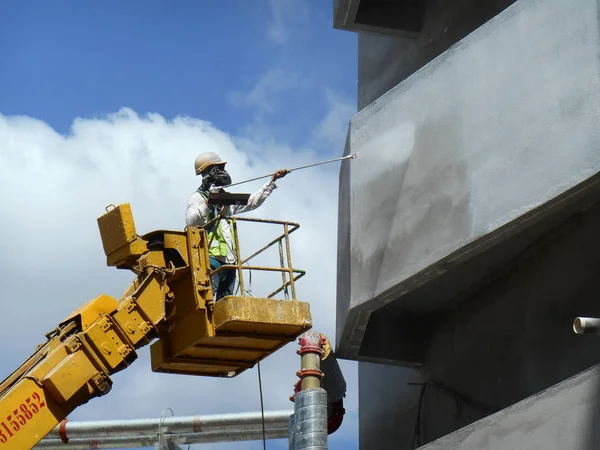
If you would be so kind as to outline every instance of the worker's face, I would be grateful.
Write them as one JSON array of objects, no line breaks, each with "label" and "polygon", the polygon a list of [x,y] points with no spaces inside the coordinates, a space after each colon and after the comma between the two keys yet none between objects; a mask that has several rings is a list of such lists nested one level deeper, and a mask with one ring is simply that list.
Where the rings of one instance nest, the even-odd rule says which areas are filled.
[{"label": "worker's face", "polygon": [[227,171],[225,170],[224,165],[215,165],[208,169],[207,173],[203,177],[207,184],[217,186],[224,186],[232,183],[231,178]]}]

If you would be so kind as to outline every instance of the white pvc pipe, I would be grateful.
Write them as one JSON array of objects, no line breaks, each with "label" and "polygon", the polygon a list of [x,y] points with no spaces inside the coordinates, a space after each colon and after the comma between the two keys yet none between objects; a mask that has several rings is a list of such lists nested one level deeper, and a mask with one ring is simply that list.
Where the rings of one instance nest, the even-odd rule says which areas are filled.
[{"label": "white pvc pipe", "polygon": [[575,334],[600,334],[600,318],[578,317],[574,320],[573,327]]}]

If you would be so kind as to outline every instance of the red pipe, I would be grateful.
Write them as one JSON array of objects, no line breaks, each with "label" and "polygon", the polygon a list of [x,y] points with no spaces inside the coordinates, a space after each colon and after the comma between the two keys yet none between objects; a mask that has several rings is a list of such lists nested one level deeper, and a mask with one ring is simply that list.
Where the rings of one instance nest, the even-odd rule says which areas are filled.
[{"label": "red pipe", "polygon": [[[299,338],[300,349],[297,350],[297,354],[304,355],[308,353],[318,354],[321,358],[320,370],[301,370],[296,374],[301,378],[294,384],[294,395],[290,396],[290,400],[294,402],[295,394],[301,391],[302,387],[302,380],[306,377],[317,377],[325,380],[320,383],[328,395],[328,434],[331,434],[338,430],[342,424],[345,411],[343,404],[343,398],[345,395],[345,382],[334,353],[331,349],[328,340],[324,335],[310,332]],[[338,398],[331,398],[337,392]],[[326,345],[328,351],[323,351]],[[340,390],[342,393],[340,397]]]}]

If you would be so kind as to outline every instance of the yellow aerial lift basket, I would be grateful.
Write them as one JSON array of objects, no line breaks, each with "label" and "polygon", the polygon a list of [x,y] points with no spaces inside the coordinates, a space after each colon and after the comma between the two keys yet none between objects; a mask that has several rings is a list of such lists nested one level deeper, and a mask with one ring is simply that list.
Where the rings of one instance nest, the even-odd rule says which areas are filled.
[{"label": "yellow aerial lift basket", "polygon": [[[296,223],[250,218],[227,217],[235,237],[235,263],[224,265],[213,271],[210,266],[206,228],[212,225],[214,221],[203,227],[189,227],[182,231],[157,230],[142,236],[137,235],[130,206],[123,204],[110,210],[97,220],[108,265],[133,270],[139,278],[125,294],[121,302],[134,298],[148,313],[141,313],[139,322],[148,322],[156,327],[157,340],[151,345],[152,371],[159,372],[209,376],[232,377],[250,368],[312,327],[309,303],[297,301],[295,283],[306,272],[292,267],[289,235],[299,227]],[[278,226],[282,228],[281,234],[245,259],[241,258],[238,231],[238,222],[253,222],[265,226]],[[248,271],[281,272],[282,285],[263,298],[254,297],[245,289],[244,274]],[[227,269],[236,271],[238,293],[215,301],[210,278]],[[279,265],[272,267],[251,265],[251,261],[274,245],[279,247]],[[154,286],[143,288],[150,267],[161,276]],[[272,298],[283,290],[286,294],[286,301]],[[151,315],[154,320],[142,320],[143,315]],[[132,328],[138,329],[139,323],[131,323]]]},{"label": "yellow aerial lift basket", "polygon": [[[94,398],[106,395],[112,390],[112,375],[130,366],[137,358],[137,349],[150,344],[152,370],[157,372],[220,377],[234,377],[254,365],[311,328],[309,304],[296,299],[295,282],[305,273],[291,266],[289,234],[299,226],[288,222],[227,217],[237,237],[237,222],[246,221],[281,226],[284,233],[242,261],[236,237],[236,263],[211,270],[208,249],[207,234],[204,227],[189,227],[182,231],[154,231],[143,236],[137,234],[129,203],[110,209],[97,220],[108,265],[132,271],[136,276],[119,300],[103,294],[79,307],[46,336],[47,340],[19,367],[0,383],[0,410],[5,412],[0,432],[0,447],[22,450],[30,450],[72,411]],[[282,286],[261,298],[256,298],[245,287],[243,272],[248,271],[281,272]],[[211,279],[218,271],[227,269],[237,271],[238,293],[219,299],[213,299]],[[274,245],[279,245],[280,267],[252,266],[249,261]],[[287,293],[287,300],[278,300],[273,297],[282,290]]]}]

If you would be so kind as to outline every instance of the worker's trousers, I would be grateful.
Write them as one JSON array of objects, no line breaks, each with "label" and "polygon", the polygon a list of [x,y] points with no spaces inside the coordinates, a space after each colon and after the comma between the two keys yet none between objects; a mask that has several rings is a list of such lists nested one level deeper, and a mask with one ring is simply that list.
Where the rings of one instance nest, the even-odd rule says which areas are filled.
[{"label": "worker's trousers", "polygon": [[[227,268],[222,270],[212,276],[212,283],[213,295],[216,302],[219,299],[229,295],[233,295],[236,276],[236,270],[234,269]],[[211,271],[213,271],[227,263],[218,260],[212,256],[210,256]]]}]

